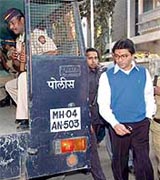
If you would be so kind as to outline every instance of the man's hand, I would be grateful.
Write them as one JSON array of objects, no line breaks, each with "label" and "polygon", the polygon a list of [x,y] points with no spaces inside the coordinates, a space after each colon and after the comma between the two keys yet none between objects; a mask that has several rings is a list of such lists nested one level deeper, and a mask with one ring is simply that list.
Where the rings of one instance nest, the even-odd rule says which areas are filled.
[{"label": "man's hand", "polygon": [[131,131],[128,129],[127,129],[125,125],[121,124],[116,124],[114,127],[114,129],[117,135],[123,136],[127,134],[131,134]]},{"label": "man's hand", "polygon": [[22,63],[26,63],[26,58],[25,47],[23,45],[22,48],[21,52],[19,56],[19,61]]},{"label": "man's hand", "polygon": [[12,60],[12,61],[17,60],[18,60],[18,54],[16,48],[12,47],[13,48],[10,48],[7,54],[8,58]]},{"label": "man's hand", "polygon": [[24,72],[26,70],[25,65],[26,67],[26,57],[25,48],[23,45],[22,47],[19,59],[20,59],[20,72]]},{"label": "man's hand", "polygon": [[52,51],[45,52],[42,54],[53,55],[57,55],[58,54],[58,50],[54,50]]},{"label": "man's hand", "polygon": [[93,135],[94,132],[94,130],[91,124],[91,132]]},{"label": "man's hand", "polygon": [[13,65],[13,67],[17,70],[15,71],[21,72],[25,71],[26,57],[25,51],[25,47],[23,46],[22,45],[21,53],[18,53],[16,49],[17,48],[12,47],[7,54],[10,60],[11,58]]}]

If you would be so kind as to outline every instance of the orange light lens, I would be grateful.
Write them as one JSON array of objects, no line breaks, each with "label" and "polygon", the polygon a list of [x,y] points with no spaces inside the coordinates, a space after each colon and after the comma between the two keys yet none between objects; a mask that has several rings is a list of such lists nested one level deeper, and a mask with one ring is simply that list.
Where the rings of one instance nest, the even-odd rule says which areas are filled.
[{"label": "orange light lens", "polygon": [[74,146],[73,140],[71,139],[65,139],[61,141],[61,151],[62,153],[73,152]]},{"label": "orange light lens", "polygon": [[87,147],[87,139],[84,137],[80,138],[68,139],[61,140],[61,152],[64,153],[74,152],[81,151],[86,151]]},{"label": "orange light lens", "polygon": [[74,149],[76,151],[85,151],[87,146],[87,142],[86,138],[81,138],[79,139],[75,139],[74,142],[74,146],[75,144]]}]

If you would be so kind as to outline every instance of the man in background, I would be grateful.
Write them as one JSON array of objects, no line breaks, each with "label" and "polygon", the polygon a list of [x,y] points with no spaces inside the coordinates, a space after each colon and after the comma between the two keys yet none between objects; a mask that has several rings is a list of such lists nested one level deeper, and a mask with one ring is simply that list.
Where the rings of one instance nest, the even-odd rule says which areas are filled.
[{"label": "man in background", "polygon": [[91,158],[91,172],[94,179],[95,180],[104,180],[106,179],[102,169],[98,154],[97,145],[97,143],[101,142],[104,136],[100,137],[99,136],[102,129],[100,128],[103,124],[103,130],[105,133],[105,127],[103,123],[103,121],[100,115],[99,116],[97,101],[97,93],[98,83],[101,72],[99,64],[99,57],[100,59],[99,53],[96,49],[92,48],[88,48],[86,51],[87,65],[88,63],[89,71],[89,104],[90,108],[91,126]]},{"label": "man in background", "polygon": [[154,116],[152,121],[151,122],[151,126],[150,126],[152,134],[152,139],[153,147],[155,152],[155,156],[157,161],[157,168],[155,172],[158,174],[156,174],[159,180],[160,178],[160,78],[159,76],[155,76],[154,85],[154,92],[157,108],[157,110],[155,116]]},{"label": "man in background", "polygon": [[15,41],[11,36],[7,35],[6,38],[5,36],[1,42],[0,55],[0,107],[10,106],[10,97],[6,91],[4,87],[5,87],[6,82],[16,77],[16,72],[12,65],[12,61],[8,58],[8,53],[11,48],[15,47]]},{"label": "man in background", "polygon": [[92,127],[95,133],[97,140],[97,144],[99,144],[103,139],[105,135],[105,122],[99,113],[97,101],[97,95],[99,79],[102,72],[105,71],[105,68],[99,65],[100,56],[98,50],[97,50],[94,48],[88,48],[86,51],[87,62],[89,69],[89,104],[90,108],[91,118]]}]

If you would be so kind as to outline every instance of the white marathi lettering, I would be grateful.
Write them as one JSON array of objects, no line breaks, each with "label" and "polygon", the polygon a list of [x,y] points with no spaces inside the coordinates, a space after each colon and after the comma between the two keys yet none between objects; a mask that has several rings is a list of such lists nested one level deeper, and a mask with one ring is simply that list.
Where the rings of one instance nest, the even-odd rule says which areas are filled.
[{"label": "white marathi lettering", "polygon": [[66,78],[62,77],[61,77],[59,81],[57,80],[53,77],[52,76],[50,81],[47,81],[48,87],[49,87],[54,90],[55,89],[69,89],[67,88],[73,89],[75,85],[75,80],[67,80]]},{"label": "white marathi lettering", "polygon": [[52,77],[51,76],[51,81],[47,81],[48,86],[52,89],[57,89],[56,84],[56,79]]}]

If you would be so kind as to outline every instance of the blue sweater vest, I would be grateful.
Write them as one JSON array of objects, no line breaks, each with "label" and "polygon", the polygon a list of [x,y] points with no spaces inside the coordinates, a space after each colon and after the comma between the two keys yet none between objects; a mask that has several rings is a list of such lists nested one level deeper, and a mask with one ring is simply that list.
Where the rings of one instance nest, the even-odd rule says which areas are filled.
[{"label": "blue sweater vest", "polygon": [[106,73],[108,77],[111,90],[111,108],[117,120],[122,123],[131,122],[137,122],[143,120],[145,117],[146,112],[146,108],[144,96],[144,90],[146,82],[146,72],[144,67],[137,66],[138,68],[139,69],[133,68],[132,70],[128,75],[123,72],[120,69],[118,72],[114,74],[114,68],[109,69]]}]

